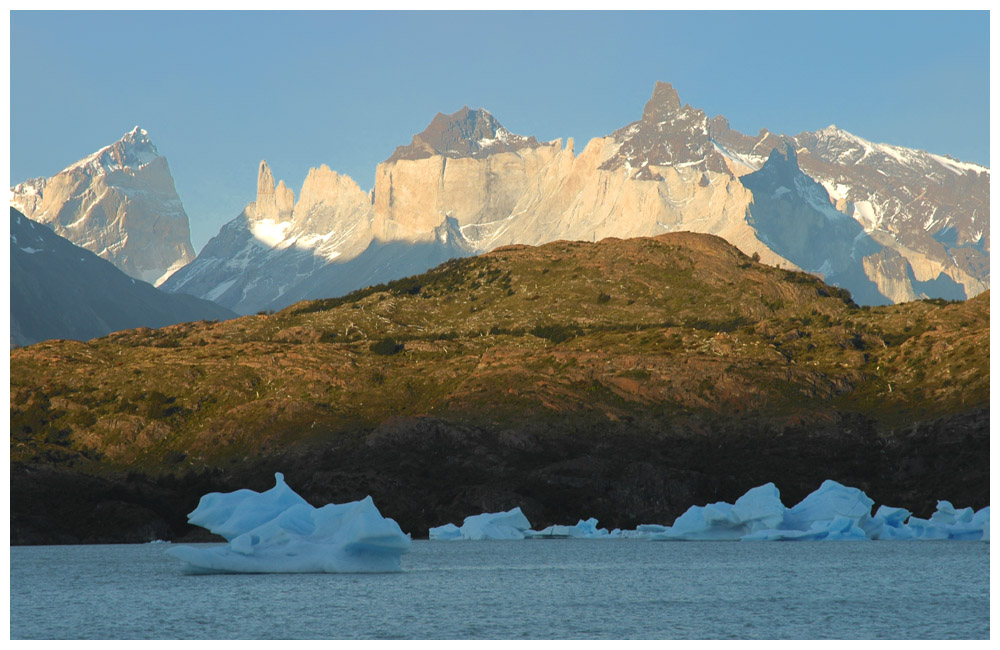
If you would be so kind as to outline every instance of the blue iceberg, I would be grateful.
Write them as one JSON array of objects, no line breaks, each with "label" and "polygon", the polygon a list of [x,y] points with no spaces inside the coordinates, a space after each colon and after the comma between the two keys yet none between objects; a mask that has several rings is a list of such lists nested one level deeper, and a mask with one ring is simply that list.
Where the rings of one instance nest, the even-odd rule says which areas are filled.
[{"label": "blue iceberg", "polygon": [[559,525],[552,525],[540,531],[525,531],[525,536],[529,538],[538,538],[542,539],[549,538],[608,538],[612,536],[605,528],[597,528],[598,519],[594,518],[590,518],[586,520],[579,520],[577,524],[573,526]]},{"label": "blue iceberg", "polygon": [[787,511],[780,500],[779,491],[772,482],[752,489],[737,500],[735,504],[720,502],[701,507],[694,505],[678,518],[671,527],[650,534],[649,538],[655,541],[680,540],[738,540],[753,533],[779,527]]},{"label": "blue iceberg", "polygon": [[462,526],[458,527],[451,523],[429,529],[429,540],[516,540],[525,539],[526,533],[531,527],[529,522],[518,506],[508,511],[497,513],[487,513],[466,517]]},{"label": "blue iceberg", "polygon": [[949,501],[938,501],[936,512],[928,520],[915,517],[907,509],[882,506],[872,515],[873,500],[860,490],[827,479],[817,490],[791,508],[785,508],[773,482],[751,489],[733,504],[722,502],[701,506],[692,506],[669,527],[641,526],[635,531],[621,531],[623,537],[644,537],[656,541],[696,540],[788,541],[935,540],[989,540],[989,506],[975,512],[970,508],[957,509]]},{"label": "blue iceberg", "polygon": [[187,573],[303,573],[392,572],[401,570],[400,557],[410,551],[411,541],[394,520],[383,518],[370,497],[346,504],[329,504],[320,508],[313,507],[287,486],[281,473],[275,473],[276,487],[261,493],[246,489],[228,493],[211,493],[203,496],[197,508],[187,516],[189,521],[225,538],[229,544],[209,547],[178,546],[166,550],[167,554],[184,562]]}]

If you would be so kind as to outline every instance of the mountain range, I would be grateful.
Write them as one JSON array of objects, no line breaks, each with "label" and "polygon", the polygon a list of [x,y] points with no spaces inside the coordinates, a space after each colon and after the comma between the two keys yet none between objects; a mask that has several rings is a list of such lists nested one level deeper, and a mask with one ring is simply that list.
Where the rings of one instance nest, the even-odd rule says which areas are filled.
[{"label": "mountain range", "polygon": [[[944,156],[868,141],[833,126],[789,137],[762,130],[754,137],[731,129],[726,119],[683,104],[671,84],[658,82],[639,119],[607,136],[593,139],[577,154],[573,139],[546,142],[509,132],[487,110],[467,108],[434,117],[426,129],[378,165],[371,193],[324,165],[309,171],[298,196],[261,161],[255,199],[191,260],[186,221],[166,165],[140,128],[54,177],[26,182],[12,188],[12,204],[134,275],[156,276],[164,290],[212,300],[242,315],[284,308],[299,300],[329,297],[423,271],[447,259],[478,254],[509,244],[537,245],[560,239],[590,241],[688,231],[716,234],[768,264],[810,272],[851,291],[859,304],[878,305],[924,298],[965,299],[989,288],[989,169]],[[134,242],[155,239],[159,244],[138,250]]]}]

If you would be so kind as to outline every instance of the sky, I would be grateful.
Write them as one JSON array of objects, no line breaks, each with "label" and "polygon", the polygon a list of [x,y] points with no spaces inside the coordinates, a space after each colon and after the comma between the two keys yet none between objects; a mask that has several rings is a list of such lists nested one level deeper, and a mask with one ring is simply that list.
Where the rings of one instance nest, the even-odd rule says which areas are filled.
[{"label": "sky", "polygon": [[167,160],[191,223],[192,243],[197,251],[255,197],[258,165],[262,159],[298,194],[309,168],[325,164],[371,190],[377,165],[426,126],[437,112],[452,113],[464,106],[488,109],[509,131],[545,140],[574,137],[578,153],[589,139],[603,136],[639,118],[657,80],[672,83],[683,103],[729,119],[732,128],[754,135],[762,128],[788,135],[835,125],[872,141],[903,145],[989,166],[989,14],[985,11],[939,12],[560,12],[303,12],[12,12],[10,16],[10,184],[54,174],[140,125]]}]

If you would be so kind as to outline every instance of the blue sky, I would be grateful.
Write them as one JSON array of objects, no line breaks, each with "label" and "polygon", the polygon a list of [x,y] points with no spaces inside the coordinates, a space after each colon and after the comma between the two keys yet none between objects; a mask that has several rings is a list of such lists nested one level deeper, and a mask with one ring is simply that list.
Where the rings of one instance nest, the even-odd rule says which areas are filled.
[{"label": "blue sky", "polygon": [[309,168],[325,163],[371,189],[376,165],[423,128],[437,112],[453,113],[464,105],[486,108],[511,131],[544,139],[575,137],[578,152],[591,137],[604,136],[639,117],[657,79],[673,84],[684,103],[728,118],[733,128],[755,135],[761,127],[789,135],[834,124],[863,137],[989,165],[989,13],[977,12],[440,12],[11,12],[11,184],[50,174],[114,141],[138,123],[168,160],[191,223],[193,245],[198,250],[255,195],[257,165],[262,158],[297,194]]}]

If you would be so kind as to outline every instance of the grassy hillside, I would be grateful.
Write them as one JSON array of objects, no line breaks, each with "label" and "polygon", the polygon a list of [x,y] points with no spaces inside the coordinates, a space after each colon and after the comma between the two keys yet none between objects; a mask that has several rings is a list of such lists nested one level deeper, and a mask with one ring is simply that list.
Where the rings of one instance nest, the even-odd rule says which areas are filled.
[{"label": "grassy hillside", "polygon": [[197,497],[179,488],[266,487],[273,469],[282,469],[320,503],[373,494],[385,513],[418,530],[489,509],[523,504],[533,523],[568,523],[601,509],[605,524],[668,523],[689,505],[736,494],[769,479],[778,482],[788,505],[836,474],[917,510],[941,497],[976,506],[988,497],[989,294],[961,303],[926,301],[870,309],[857,307],[846,293],[811,276],[758,264],[717,237],[680,233],[651,238],[504,248],[479,257],[453,260],[425,274],[328,300],[299,303],[277,314],[121,332],[86,343],[60,341],[39,344],[11,352],[12,524],[16,530],[34,501],[19,502],[19,491],[30,491],[30,472],[100,481],[109,491],[127,476],[160,496],[130,501],[181,531],[176,512],[193,508]]}]

